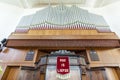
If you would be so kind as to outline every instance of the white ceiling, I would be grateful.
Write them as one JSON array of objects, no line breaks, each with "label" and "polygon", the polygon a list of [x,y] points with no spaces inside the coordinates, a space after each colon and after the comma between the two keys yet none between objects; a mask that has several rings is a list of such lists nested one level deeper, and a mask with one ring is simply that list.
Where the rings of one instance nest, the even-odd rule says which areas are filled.
[{"label": "white ceiling", "polygon": [[47,6],[50,1],[52,5],[56,5],[61,3],[61,2],[65,4],[69,4],[67,5],[71,4],[75,4],[85,7],[83,6],[88,7],[102,7],[110,4],[115,2],[120,1],[120,0],[0,0],[0,2],[6,3],[9,4],[14,5],[18,7],[25,8],[34,8],[43,6]]}]

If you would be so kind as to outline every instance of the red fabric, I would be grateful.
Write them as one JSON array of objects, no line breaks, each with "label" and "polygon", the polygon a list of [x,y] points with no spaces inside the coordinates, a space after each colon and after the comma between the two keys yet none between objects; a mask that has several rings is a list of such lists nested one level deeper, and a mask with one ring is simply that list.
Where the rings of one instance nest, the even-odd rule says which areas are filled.
[{"label": "red fabric", "polygon": [[58,56],[57,59],[57,69],[56,67],[57,73],[61,74],[65,75],[63,74],[68,74],[70,72],[69,63],[69,57],[67,56]]}]

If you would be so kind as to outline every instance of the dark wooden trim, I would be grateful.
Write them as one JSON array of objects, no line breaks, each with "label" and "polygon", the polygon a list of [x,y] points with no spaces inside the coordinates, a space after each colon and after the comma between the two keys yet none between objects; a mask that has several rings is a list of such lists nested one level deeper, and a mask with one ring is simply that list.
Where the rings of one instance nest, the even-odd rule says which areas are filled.
[{"label": "dark wooden trim", "polygon": [[21,66],[21,70],[33,70],[31,71],[38,70],[34,68],[36,67],[26,66]]},{"label": "dark wooden trim", "polygon": [[53,40],[49,39],[51,40],[47,39],[41,39],[43,40],[39,39],[23,39],[25,40],[21,39],[8,39],[6,46],[9,47],[39,47],[40,49],[40,47],[44,48],[42,47],[47,48],[66,48],[64,47],[71,48],[83,48],[96,47],[113,48],[119,46],[119,42],[118,40],[100,39],[102,40],[98,39],[88,39],[90,40],[82,39],[76,39],[72,40],[68,39],[64,40],[56,39]]},{"label": "dark wooden trim", "polygon": [[105,67],[90,67],[92,68],[86,70],[91,71],[101,70],[105,70]]}]

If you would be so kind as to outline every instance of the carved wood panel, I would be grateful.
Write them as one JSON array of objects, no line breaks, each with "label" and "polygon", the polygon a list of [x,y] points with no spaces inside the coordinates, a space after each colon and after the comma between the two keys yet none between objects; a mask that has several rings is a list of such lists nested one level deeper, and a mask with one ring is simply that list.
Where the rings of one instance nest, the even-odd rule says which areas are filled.
[{"label": "carved wood panel", "polygon": [[34,71],[36,70],[33,71],[29,70],[21,70],[19,75],[18,80],[40,80],[40,74],[39,70]]},{"label": "carved wood panel", "polygon": [[[107,77],[106,72],[105,74],[105,70],[101,70],[97,69],[95,70],[91,70],[87,71],[87,72],[86,76],[82,77],[87,79],[85,80],[108,80]],[[83,78],[83,80],[84,80],[84,79]]]}]

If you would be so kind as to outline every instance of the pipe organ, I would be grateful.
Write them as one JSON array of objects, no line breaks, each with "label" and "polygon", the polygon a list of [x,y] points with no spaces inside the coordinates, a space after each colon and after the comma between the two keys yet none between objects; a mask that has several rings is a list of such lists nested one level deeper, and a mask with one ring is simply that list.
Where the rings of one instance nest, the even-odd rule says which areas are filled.
[{"label": "pipe organ", "polygon": [[91,13],[88,11],[80,8],[74,5],[70,6],[59,5],[57,6],[49,6],[31,15],[23,16],[16,28],[5,41],[4,47],[1,48],[0,57],[0,79],[3,80],[74,80],[72,79],[79,80],[120,80],[120,51],[119,49],[120,45],[120,41],[118,37],[115,33],[110,30],[109,26],[106,22],[102,16]]},{"label": "pipe organ", "polygon": [[31,29],[41,29],[39,30],[48,29],[96,29],[100,32],[111,32],[108,25],[105,21],[103,17],[102,16],[90,13],[86,10],[84,10],[75,6],[68,7],[64,6],[59,6],[55,7],[48,7],[44,9],[41,11],[37,11],[35,14],[26,16],[23,17],[17,27],[16,32],[26,32]]}]

